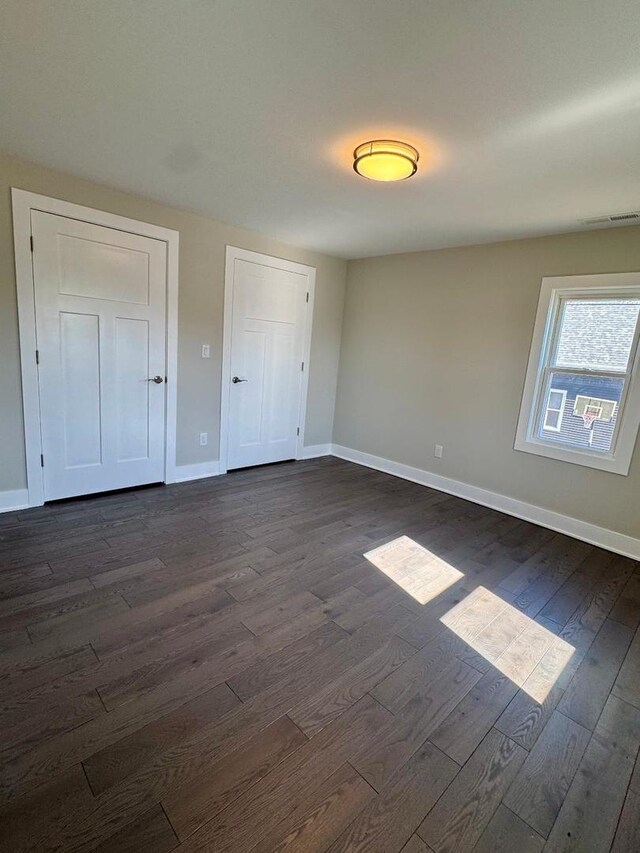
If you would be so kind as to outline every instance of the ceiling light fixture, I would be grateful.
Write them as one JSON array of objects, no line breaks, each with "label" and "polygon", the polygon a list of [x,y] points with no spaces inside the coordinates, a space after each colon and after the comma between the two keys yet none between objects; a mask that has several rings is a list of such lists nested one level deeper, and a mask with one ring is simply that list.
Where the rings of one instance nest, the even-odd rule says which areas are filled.
[{"label": "ceiling light fixture", "polygon": [[399,141],[389,140],[373,140],[357,146],[354,152],[354,169],[359,175],[372,180],[386,182],[400,181],[408,178],[415,174],[419,157],[418,151],[411,145]]}]

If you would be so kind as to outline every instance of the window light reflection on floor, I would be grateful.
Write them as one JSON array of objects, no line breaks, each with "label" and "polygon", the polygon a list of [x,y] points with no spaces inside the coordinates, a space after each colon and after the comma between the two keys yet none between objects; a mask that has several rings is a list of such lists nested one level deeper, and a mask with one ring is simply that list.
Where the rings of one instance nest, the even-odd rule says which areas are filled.
[{"label": "window light reflection on floor", "polygon": [[479,586],[443,616],[440,620],[464,642],[538,702],[543,702],[569,662],[575,650],[571,645],[486,588]]},{"label": "window light reflection on floor", "polygon": [[463,577],[463,573],[407,536],[401,536],[384,545],[365,553],[364,557],[421,604],[425,604],[435,598]]},{"label": "window light reflection on floor", "polygon": [[[481,656],[538,702],[542,703],[570,661],[575,651],[571,645],[522,612],[498,595],[480,585],[441,617],[441,622],[461,639],[461,651],[466,647]],[[400,536],[392,541],[364,554],[365,558],[423,606],[435,599],[463,577],[464,573],[407,536]]]}]

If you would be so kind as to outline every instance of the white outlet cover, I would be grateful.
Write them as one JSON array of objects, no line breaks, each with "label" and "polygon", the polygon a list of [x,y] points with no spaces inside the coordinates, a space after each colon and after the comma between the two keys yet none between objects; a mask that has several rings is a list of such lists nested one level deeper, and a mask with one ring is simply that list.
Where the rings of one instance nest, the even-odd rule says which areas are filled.
[{"label": "white outlet cover", "polygon": [[442,458],[443,454],[443,446],[441,445],[436,444],[434,447],[434,456],[437,458]]},{"label": "white outlet cover", "polygon": [[210,345],[206,344],[202,344],[202,358],[210,358]]},{"label": "white outlet cover", "polygon": [[205,432],[201,433],[200,434],[200,445],[202,446],[206,446],[208,441],[208,434]]}]

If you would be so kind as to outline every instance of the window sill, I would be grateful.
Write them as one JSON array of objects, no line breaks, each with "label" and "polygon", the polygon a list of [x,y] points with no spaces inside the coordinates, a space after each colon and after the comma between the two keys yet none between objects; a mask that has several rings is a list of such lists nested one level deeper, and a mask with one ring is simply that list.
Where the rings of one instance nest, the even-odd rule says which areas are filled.
[{"label": "window sill", "polygon": [[545,442],[528,439],[517,438],[514,445],[515,450],[600,470],[624,476],[628,475],[631,460],[631,456],[624,458],[622,454],[597,454],[587,451],[573,450],[568,448],[553,446]]}]

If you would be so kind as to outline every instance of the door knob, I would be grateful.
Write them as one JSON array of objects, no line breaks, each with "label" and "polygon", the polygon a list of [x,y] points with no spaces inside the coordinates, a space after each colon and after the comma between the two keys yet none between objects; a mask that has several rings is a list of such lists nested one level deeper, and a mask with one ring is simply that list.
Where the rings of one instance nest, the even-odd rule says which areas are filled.
[{"label": "door knob", "polygon": [[232,382],[235,384],[237,384],[242,382],[246,382],[249,380],[242,378],[237,377],[239,376],[235,376],[232,378]]},{"label": "door knob", "polygon": [[147,381],[149,382],[153,382],[157,384],[162,384],[164,380],[162,376],[158,375],[156,375],[156,376],[148,378]]}]

